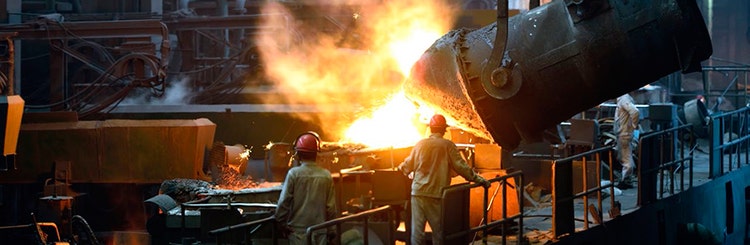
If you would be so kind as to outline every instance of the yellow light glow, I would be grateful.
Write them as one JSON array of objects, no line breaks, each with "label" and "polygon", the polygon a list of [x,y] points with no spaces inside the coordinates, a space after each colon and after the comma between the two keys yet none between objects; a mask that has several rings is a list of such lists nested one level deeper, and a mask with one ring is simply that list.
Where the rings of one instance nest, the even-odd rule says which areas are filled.
[{"label": "yellow light glow", "polygon": [[[403,79],[407,77],[412,66],[435,41],[450,29],[458,9],[449,1],[400,0],[396,1],[386,1],[363,8],[343,23],[351,22],[356,23],[356,28],[345,36],[345,40],[338,34],[328,36],[322,33],[307,35],[306,31],[316,27],[305,26],[305,22],[290,19],[294,14],[282,5],[272,1],[264,6],[264,13],[278,13],[267,17],[264,25],[296,29],[291,34],[283,32],[267,32],[256,38],[264,63],[264,68],[269,78],[280,83],[278,87],[286,91],[296,91],[295,96],[285,97],[287,103],[326,105],[346,103],[351,104],[359,103],[377,108],[364,108],[373,113],[361,115],[349,126],[343,125],[336,129],[347,142],[361,143],[371,147],[404,146],[415,143],[423,136],[419,124],[420,110],[400,92]],[[340,119],[339,111],[329,114],[319,113],[309,121],[322,122],[332,122]],[[363,93],[353,93],[351,98],[340,98],[347,95],[341,91],[367,91]],[[371,103],[374,101],[386,101],[383,103]],[[348,40],[353,43],[341,43]]]},{"label": "yellow light glow", "polygon": [[402,39],[394,40],[390,45],[391,54],[396,61],[400,70],[405,77],[408,77],[410,70],[413,65],[421,56],[428,47],[437,39],[441,36],[440,33],[426,30],[414,30]]},{"label": "yellow light glow", "polygon": [[419,120],[419,109],[403,95],[403,90],[394,95],[385,104],[378,108],[369,115],[361,117],[350,126],[346,131],[344,141],[364,144],[370,147],[401,147],[413,145],[423,137],[421,132],[425,124]]},{"label": "yellow light glow", "polygon": [[249,149],[245,149],[243,152],[238,154],[238,160],[247,160],[249,157],[251,153],[251,150]]}]

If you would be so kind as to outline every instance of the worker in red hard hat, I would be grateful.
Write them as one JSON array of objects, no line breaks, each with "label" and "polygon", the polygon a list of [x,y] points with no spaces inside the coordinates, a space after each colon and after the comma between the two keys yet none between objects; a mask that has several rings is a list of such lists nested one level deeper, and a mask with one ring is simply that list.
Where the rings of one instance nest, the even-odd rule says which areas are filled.
[{"label": "worker in red hard hat", "polygon": [[425,244],[425,225],[429,222],[432,232],[432,244],[442,244],[442,237],[443,229],[440,211],[440,206],[443,188],[448,187],[451,181],[451,170],[467,180],[480,183],[488,188],[490,183],[471,169],[460,154],[455,144],[451,141],[443,138],[446,131],[447,125],[445,117],[436,113],[430,120],[429,124],[431,135],[427,138],[420,140],[413,148],[409,156],[398,167],[403,173],[413,179],[411,189],[411,244]]},{"label": "worker in red hard hat", "polygon": [[[315,164],[317,155],[320,150],[320,137],[314,132],[307,132],[300,135],[296,140],[294,146],[295,154],[294,158],[297,162],[294,167],[289,170],[285,179],[278,202],[275,216],[282,230],[289,233],[289,244],[306,244],[306,229],[310,226],[334,219],[337,213],[335,203],[334,186],[330,171]],[[313,234],[312,244],[327,244],[328,231],[321,230]]]}]

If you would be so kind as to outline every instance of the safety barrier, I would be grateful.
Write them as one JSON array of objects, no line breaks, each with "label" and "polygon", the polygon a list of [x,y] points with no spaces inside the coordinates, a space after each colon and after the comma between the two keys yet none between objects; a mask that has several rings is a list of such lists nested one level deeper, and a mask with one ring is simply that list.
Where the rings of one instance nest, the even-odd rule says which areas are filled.
[{"label": "safety barrier", "polygon": [[[703,93],[709,110],[714,110],[721,109],[718,107],[726,101],[734,105],[740,106],[748,103],[748,91],[750,83],[750,66],[744,65],[728,65],[724,66],[702,66]],[[724,86],[723,89],[719,86]],[[717,91],[716,87],[720,88]]]},{"label": "safety barrier", "polygon": [[[611,208],[617,207],[614,195],[614,184],[612,146],[605,146],[554,161],[552,167],[552,201],[553,205],[552,220],[552,229],[555,237],[559,237],[575,233],[575,219],[574,200],[582,197],[584,206],[583,212],[584,216],[583,219],[584,229],[589,229],[589,195],[596,193],[598,206],[594,218],[599,217],[595,221],[601,225],[602,209],[602,190],[609,188]],[[582,187],[582,192],[574,194],[574,190],[572,181],[573,177],[573,165],[574,161],[581,161],[583,174]],[[588,187],[588,163],[589,159],[595,160],[596,170],[597,186],[592,188]],[[607,164],[609,168],[609,177],[610,183],[605,185],[601,185],[601,155],[606,153],[607,159]],[[619,215],[619,208],[614,211],[610,209],[610,215],[613,216]]]},{"label": "safety barrier", "polygon": [[216,244],[219,245],[224,244],[223,235],[228,233],[232,231],[240,229],[245,230],[244,235],[244,244],[252,244],[251,238],[262,226],[270,223],[272,227],[271,230],[272,244],[278,244],[278,233],[274,224],[276,220],[274,216],[264,218],[248,222],[241,223],[236,225],[232,225],[212,230],[208,232],[211,235],[216,237]]},{"label": "safety barrier", "polygon": [[[368,210],[362,212],[328,221],[308,227],[306,231],[307,244],[313,244],[312,236],[316,230],[326,229],[332,226],[336,226],[336,230],[337,234],[342,234],[341,225],[348,222],[363,220],[363,227],[365,231],[369,230],[369,219],[371,216],[393,210],[391,206],[387,205]],[[223,244],[222,235],[237,230],[241,229],[246,231],[244,239],[245,244],[252,244],[250,239],[263,225],[272,224],[272,244],[279,244],[278,239],[280,235],[273,224],[277,220],[272,216],[256,220],[223,227],[209,231],[208,233],[216,237],[217,244]],[[388,242],[384,244],[394,244],[395,234],[394,236],[395,225],[394,220],[389,212],[388,219]],[[369,232],[364,232],[363,233],[364,244],[369,244]]]},{"label": "safety barrier", "polygon": [[710,116],[709,127],[709,137],[710,141],[709,150],[709,178],[714,178],[725,174],[725,169],[729,172],[735,168],[739,168],[743,165],[742,156],[744,156],[744,164],[750,163],[750,151],[748,151],[750,147],[750,134],[748,126],[750,115],[750,107],[746,107],[733,111]]},{"label": "safety barrier", "polygon": [[[450,233],[446,230],[443,234],[442,238],[445,244],[450,244],[457,239],[462,241],[471,234],[481,231],[483,244],[487,244],[487,240],[488,230],[494,228],[511,221],[517,220],[519,233],[518,244],[521,244],[524,239],[521,238],[523,231],[523,206],[522,202],[523,198],[523,174],[520,170],[515,172],[487,180],[491,183],[500,183],[494,192],[492,199],[489,196],[489,188],[485,187],[478,183],[470,184],[453,185],[443,190],[443,194],[441,202],[442,213],[445,221],[447,212],[455,214],[456,209],[451,209],[449,201],[454,200],[462,200],[464,207],[462,210],[468,212],[468,197],[460,199],[450,198],[461,193],[468,196],[468,190],[477,187],[483,187],[484,191],[483,198],[483,217],[480,225],[469,229],[458,229],[457,231]],[[489,220],[488,213],[495,199],[498,190],[501,190],[502,204],[502,219],[491,221]],[[519,201],[519,213],[514,215],[508,216],[507,206],[508,202],[506,195],[508,187],[516,190],[516,194]],[[502,244],[506,244],[506,237],[508,226],[502,226],[501,230]],[[515,187],[507,182],[511,177],[517,180]],[[475,239],[466,239],[470,242]]]},{"label": "safety barrier", "polygon": [[60,236],[59,230],[57,224],[53,222],[34,222],[34,223],[22,225],[4,226],[0,226],[0,236],[3,240],[3,243],[14,244],[62,244],[64,243]]},{"label": "safety barrier", "polygon": [[[230,202],[222,203],[204,203],[211,198],[207,197],[202,199],[186,202],[180,204],[181,228],[181,234],[183,238],[198,238],[199,234],[188,234],[187,215],[185,210],[192,209],[196,209],[202,212],[217,211],[225,211],[223,212],[213,212],[209,217],[217,219],[224,219],[223,222],[229,222],[241,220],[241,214],[236,209],[240,208],[261,209],[275,209],[276,204],[262,203],[234,203]],[[249,244],[253,236],[262,226],[276,220],[273,216],[247,222],[225,226],[208,231],[207,234],[215,237],[218,245],[224,243],[224,240],[232,240],[231,236],[239,233],[230,233],[242,228],[247,231],[242,233],[242,240]],[[271,229],[271,236],[273,240],[273,244],[277,244],[278,235],[274,225]]]},{"label": "safety barrier", "polygon": [[[693,186],[693,153],[697,146],[692,124],[686,124],[680,126],[645,134],[639,138],[637,157],[637,166],[636,171],[638,179],[638,206],[645,204],[664,198],[666,193],[673,195]],[[685,182],[685,177],[684,170],[687,166],[688,172],[687,185]],[[675,181],[676,174],[679,174],[679,181]],[[679,191],[675,188],[679,183]]]},{"label": "safety barrier", "polygon": [[383,244],[394,244],[395,240],[394,232],[395,232],[396,225],[393,218],[393,213],[387,211],[394,211],[390,205],[386,205],[380,207],[368,210],[347,216],[338,218],[308,227],[306,231],[306,236],[307,244],[313,244],[313,234],[318,230],[327,229],[332,226],[336,226],[336,234],[342,235],[342,224],[349,222],[363,220],[363,239],[365,245],[369,244],[369,219],[375,215],[388,212],[387,227],[388,225],[388,241]]}]

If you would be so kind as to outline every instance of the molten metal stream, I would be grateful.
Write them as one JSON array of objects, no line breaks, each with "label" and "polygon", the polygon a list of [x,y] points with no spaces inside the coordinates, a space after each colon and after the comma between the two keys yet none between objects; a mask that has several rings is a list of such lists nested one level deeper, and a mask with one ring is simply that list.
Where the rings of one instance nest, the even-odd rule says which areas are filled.
[{"label": "molten metal stream", "polygon": [[[699,70],[701,61],[707,59],[712,53],[710,38],[695,0],[666,0],[592,1],[566,5],[566,1],[555,1],[510,18],[508,22],[508,39],[505,56],[500,67],[484,67],[494,44],[496,23],[476,30],[461,29],[449,32],[434,43],[414,66],[404,88],[408,98],[436,109],[457,121],[459,127],[478,136],[493,140],[506,149],[515,149],[523,140],[533,142],[541,140],[541,132],[574,115],[607,100],[639,88],[675,71],[691,72]],[[483,69],[493,69],[492,81],[483,83],[480,77]]]}]

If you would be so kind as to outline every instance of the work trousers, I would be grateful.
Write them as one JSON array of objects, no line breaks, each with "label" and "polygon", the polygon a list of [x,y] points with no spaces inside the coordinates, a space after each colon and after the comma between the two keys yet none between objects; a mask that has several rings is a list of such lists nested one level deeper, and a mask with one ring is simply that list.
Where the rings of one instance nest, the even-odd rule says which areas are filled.
[{"label": "work trousers", "polygon": [[[288,235],[289,245],[307,245],[306,229],[300,229],[292,228],[292,232]],[[312,239],[313,241],[309,244],[320,245],[327,245],[327,236],[325,230],[320,230],[312,234]]]},{"label": "work trousers", "polygon": [[634,145],[633,138],[632,134],[624,133],[618,134],[618,146],[617,144],[618,150],[619,160],[622,166],[622,177],[621,181],[625,181],[628,176],[631,175],[634,169],[634,165],[633,150],[632,146]]},{"label": "work trousers", "polygon": [[432,245],[442,245],[443,230],[440,204],[442,199],[419,196],[411,196],[411,202],[412,219],[411,224],[411,245],[419,245],[426,244],[425,235],[425,226],[428,221],[432,231]]}]

